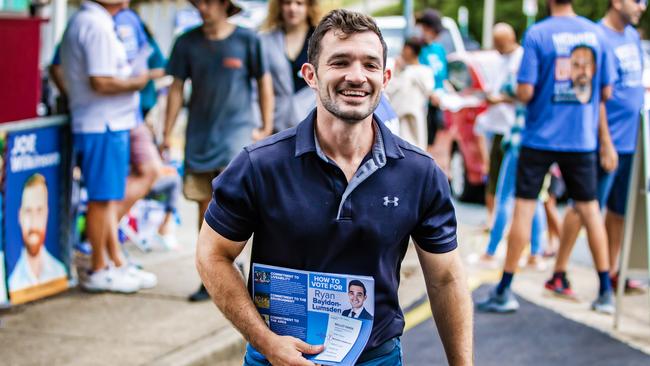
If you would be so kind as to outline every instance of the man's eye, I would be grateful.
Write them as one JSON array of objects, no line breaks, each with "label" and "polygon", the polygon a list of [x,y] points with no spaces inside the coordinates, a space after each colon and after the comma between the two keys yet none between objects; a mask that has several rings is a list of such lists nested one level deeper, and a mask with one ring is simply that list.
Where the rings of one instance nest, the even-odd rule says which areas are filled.
[{"label": "man's eye", "polygon": [[374,70],[379,68],[379,66],[378,65],[373,63],[368,63],[370,64],[366,64],[366,68]]}]

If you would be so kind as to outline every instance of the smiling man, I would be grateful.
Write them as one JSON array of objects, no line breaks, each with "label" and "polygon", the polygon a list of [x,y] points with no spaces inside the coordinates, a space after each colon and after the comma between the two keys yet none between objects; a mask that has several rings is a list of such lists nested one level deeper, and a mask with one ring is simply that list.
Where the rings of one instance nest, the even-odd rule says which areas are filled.
[{"label": "smiling man", "polygon": [[303,340],[273,333],[258,312],[233,262],[253,233],[251,262],[311,272],[342,273],[374,277],[374,318],[373,331],[356,365],[401,365],[401,348],[399,340],[404,328],[404,319],[397,295],[400,265],[412,236],[423,269],[433,313],[450,365],[469,365],[472,357],[472,317],[471,302],[457,248],[456,220],[446,177],[426,153],[393,135],[374,112],[391,74],[385,69],[386,45],[374,21],[368,16],[344,10],[334,10],[321,21],[310,40],[307,63],[301,68],[306,82],[317,94],[317,108],[299,125],[246,148],[213,183],[214,193],[199,236],[197,251],[197,267],[204,283],[218,307],[249,342],[243,365],[315,365],[304,356],[321,352],[324,346],[307,344]]},{"label": "smiling man", "polygon": [[45,245],[46,232],[48,219],[48,192],[46,180],[42,174],[33,174],[26,182],[23,189],[21,205],[19,210],[18,217],[24,247],[17,263],[9,279],[9,291],[13,292],[61,278],[65,278],[67,274],[64,266],[59,260],[49,253]]},{"label": "smiling man", "polygon": [[358,280],[351,280],[348,286],[348,295],[350,302],[351,308],[343,311],[341,315],[344,316],[360,319],[366,319],[370,320],[373,319],[372,315],[364,308],[364,303],[367,299],[366,289],[364,284]]}]

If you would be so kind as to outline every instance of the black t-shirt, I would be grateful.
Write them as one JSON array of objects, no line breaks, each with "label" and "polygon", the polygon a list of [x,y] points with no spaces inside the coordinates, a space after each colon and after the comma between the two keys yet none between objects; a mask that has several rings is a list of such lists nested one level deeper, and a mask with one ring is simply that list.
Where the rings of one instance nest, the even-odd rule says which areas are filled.
[{"label": "black t-shirt", "polygon": [[301,68],[304,63],[307,63],[308,57],[308,46],[309,40],[313,33],[314,28],[310,28],[305,38],[302,49],[298,56],[293,60],[289,59],[292,69],[292,74],[294,82],[294,92],[296,92],[303,88],[307,86],[306,82],[305,82],[301,73]]}]

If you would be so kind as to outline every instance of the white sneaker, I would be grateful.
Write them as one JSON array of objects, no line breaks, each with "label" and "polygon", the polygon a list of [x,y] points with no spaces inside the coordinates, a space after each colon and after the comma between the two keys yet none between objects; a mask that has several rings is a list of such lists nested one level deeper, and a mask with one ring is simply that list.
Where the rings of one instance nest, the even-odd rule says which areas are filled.
[{"label": "white sneaker", "polygon": [[116,269],[122,272],[128,277],[136,281],[141,289],[149,289],[155,287],[157,284],[157,276],[154,274],[143,270],[134,265],[125,265]]},{"label": "white sneaker", "polygon": [[135,279],[129,276],[124,275],[122,272],[112,268],[106,268],[106,269],[94,272],[87,276],[86,280],[81,284],[84,290],[92,292],[103,292],[105,291],[121,293],[136,293],[140,288],[140,283]]}]

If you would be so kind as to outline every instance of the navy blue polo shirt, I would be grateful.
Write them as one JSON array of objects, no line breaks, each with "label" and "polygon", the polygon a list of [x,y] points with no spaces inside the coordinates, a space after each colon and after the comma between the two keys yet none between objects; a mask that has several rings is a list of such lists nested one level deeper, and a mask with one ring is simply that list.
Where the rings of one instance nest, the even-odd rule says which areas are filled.
[{"label": "navy blue polo shirt", "polygon": [[449,252],[457,247],[455,213],[446,176],[426,153],[397,137],[375,116],[375,141],[372,149],[349,184],[342,170],[322,152],[315,137],[315,110],[299,125],[245,148],[213,182],[214,194],[205,217],[207,225],[226,238],[235,241],[245,241],[255,232],[252,248],[252,262],[301,270],[372,276],[375,281],[375,320],[366,351],[402,333],[405,322],[398,301],[400,266],[411,236],[421,249],[434,253]]}]

